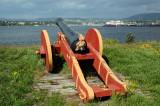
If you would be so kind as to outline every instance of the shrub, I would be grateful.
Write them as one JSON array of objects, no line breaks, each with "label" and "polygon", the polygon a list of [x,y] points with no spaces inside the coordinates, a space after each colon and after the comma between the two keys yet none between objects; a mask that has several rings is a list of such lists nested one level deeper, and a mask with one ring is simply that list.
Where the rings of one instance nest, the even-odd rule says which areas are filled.
[{"label": "shrub", "polygon": [[135,42],[135,35],[134,35],[130,33],[129,32],[126,36],[126,43],[129,43],[127,44]]}]

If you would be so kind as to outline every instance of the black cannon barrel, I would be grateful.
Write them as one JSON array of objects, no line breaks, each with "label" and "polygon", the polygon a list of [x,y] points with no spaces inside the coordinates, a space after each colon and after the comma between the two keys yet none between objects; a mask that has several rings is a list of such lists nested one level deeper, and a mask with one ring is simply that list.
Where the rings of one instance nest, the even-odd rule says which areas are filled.
[{"label": "black cannon barrel", "polygon": [[[56,25],[58,25],[62,32],[66,37],[67,42],[69,43],[70,47],[73,51],[74,52],[75,52],[76,46],[76,45],[79,41],[79,34],[73,30],[68,26],[67,25],[62,18],[57,18],[55,22],[56,22]],[[82,53],[84,50],[85,52],[85,49],[87,45],[86,41],[85,40],[86,46],[85,47],[80,49]]]}]

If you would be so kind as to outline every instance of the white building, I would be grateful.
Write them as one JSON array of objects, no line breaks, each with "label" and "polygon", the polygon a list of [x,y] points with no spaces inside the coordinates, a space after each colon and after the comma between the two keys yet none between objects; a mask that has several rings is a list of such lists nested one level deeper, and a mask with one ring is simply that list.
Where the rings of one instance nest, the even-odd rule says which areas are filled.
[{"label": "white building", "polygon": [[124,22],[119,20],[115,21],[111,20],[111,21],[106,22],[106,25],[111,25],[115,26],[124,25]]}]

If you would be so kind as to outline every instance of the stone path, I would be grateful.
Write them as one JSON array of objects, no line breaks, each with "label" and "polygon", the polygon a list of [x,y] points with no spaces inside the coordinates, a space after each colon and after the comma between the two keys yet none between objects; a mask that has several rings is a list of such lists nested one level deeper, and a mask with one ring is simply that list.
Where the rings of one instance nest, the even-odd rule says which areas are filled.
[{"label": "stone path", "polygon": [[75,84],[73,79],[68,79],[63,76],[61,76],[58,74],[48,73],[38,81],[40,81],[38,84],[37,88],[43,89],[47,89],[50,95],[52,92],[59,92],[64,95],[74,95],[78,94],[78,92],[75,88],[74,90],[75,86]]},{"label": "stone path", "polygon": [[[65,95],[77,95],[78,93],[77,89],[76,89],[74,80],[71,78],[67,79],[67,78],[64,77],[66,76],[60,76],[59,74],[47,73],[46,75],[39,80],[40,81],[35,88],[38,89],[47,89],[49,92],[50,95],[52,92],[59,92]],[[97,77],[90,77],[86,78],[87,82],[90,86],[97,85],[103,85],[103,82]]]},{"label": "stone path", "polygon": [[[42,77],[39,81],[41,81],[37,84],[38,85],[34,87],[37,89],[44,89],[48,90],[49,95],[51,95],[52,92],[59,92],[64,95],[67,95],[67,101],[72,101],[73,99],[82,104],[80,99],[79,96],[77,89],[76,89],[74,80],[71,78],[67,79],[67,78],[64,77],[66,76],[61,76],[58,74],[50,73],[46,73],[46,75]],[[93,76],[95,77],[86,77],[86,79],[87,83],[91,86],[96,85],[103,85],[103,83],[98,76]],[[116,73],[115,73],[117,77],[121,79],[122,80],[125,78],[120,74]],[[100,104],[102,105],[106,103],[108,101],[102,101]]]}]

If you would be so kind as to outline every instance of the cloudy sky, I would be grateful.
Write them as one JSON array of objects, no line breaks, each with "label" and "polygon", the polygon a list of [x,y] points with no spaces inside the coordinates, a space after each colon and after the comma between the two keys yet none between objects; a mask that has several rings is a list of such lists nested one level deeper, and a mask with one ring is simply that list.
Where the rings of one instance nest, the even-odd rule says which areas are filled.
[{"label": "cloudy sky", "polygon": [[156,13],[160,13],[160,0],[0,0],[0,18],[21,18],[30,19],[46,17],[63,17],[68,18],[72,17],[89,18],[124,18],[133,15],[143,13],[152,13],[152,12]]}]

